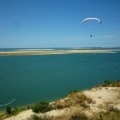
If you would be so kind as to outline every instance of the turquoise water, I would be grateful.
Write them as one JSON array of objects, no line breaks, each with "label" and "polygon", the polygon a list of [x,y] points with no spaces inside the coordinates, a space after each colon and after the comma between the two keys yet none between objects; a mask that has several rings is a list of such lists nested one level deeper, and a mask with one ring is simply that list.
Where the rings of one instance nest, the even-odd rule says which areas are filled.
[{"label": "turquoise water", "polygon": [[120,79],[120,52],[116,52],[118,53],[112,53],[96,54],[90,53],[92,54],[80,54],[48,55],[44,55],[22,56],[0,56],[0,107],[1,109],[5,108],[8,104],[12,106],[21,106],[29,104],[31,104],[40,100],[43,100],[52,101],[60,98],[63,97],[72,90],[79,90],[86,89],[92,87],[97,84],[100,84],[104,82],[104,80],[108,80],[112,81]]}]

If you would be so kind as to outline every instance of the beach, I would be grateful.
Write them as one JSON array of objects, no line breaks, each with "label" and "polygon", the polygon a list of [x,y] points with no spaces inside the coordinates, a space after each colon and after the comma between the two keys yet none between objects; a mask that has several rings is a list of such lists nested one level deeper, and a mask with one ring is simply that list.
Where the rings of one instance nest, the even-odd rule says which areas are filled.
[{"label": "beach", "polygon": [[57,54],[66,54],[81,53],[115,53],[116,51],[120,51],[119,49],[114,51],[115,50],[109,49],[99,49],[95,50],[91,49],[84,50],[86,49],[80,50],[82,49],[78,50],[70,49],[72,50],[22,50],[18,51],[20,50],[16,51],[18,50],[14,51],[0,51],[0,55],[2,56],[6,56],[13,55],[11,56],[18,55],[42,55]]}]

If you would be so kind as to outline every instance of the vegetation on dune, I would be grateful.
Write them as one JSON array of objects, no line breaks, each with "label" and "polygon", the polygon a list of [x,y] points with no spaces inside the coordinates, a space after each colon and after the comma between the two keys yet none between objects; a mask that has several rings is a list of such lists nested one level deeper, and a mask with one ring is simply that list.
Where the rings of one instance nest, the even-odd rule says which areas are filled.
[{"label": "vegetation on dune", "polygon": [[[66,97],[56,101],[52,103],[47,102],[45,101],[41,101],[30,106],[25,107],[21,107],[17,108],[18,107],[13,107],[13,108],[9,106],[6,107],[6,112],[2,114],[0,114],[0,120],[4,120],[3,119],[11,116],[16,115],[22,111],[30,109],[32,109],[33,112],[35,112],[35,114],[31,116],[28,120],[119,120],[120,118],[120,110],[116,108],[113,107],[115,106],[109,107],[107,103],[106,104],[105,109],[107,110],[104,112],[99,112],[96,114],[92,115],[92,117],[88,117],[83,111],[85,110],[89,110],[90,108],[89,104],[94,104],[94,101],[90,98],[85,95],[82,91],[74,90],[72,90]],[[45,114],[47,112],[51,110],[61,110],[65,108],[71,108],[70,109],[77,106],[79,108],[83,108],[81,109],[80,109],[76,112],[74,112],[72,111],[71,114],[65,114],[61,116],[53,116],[51,117]],[[120,87],[120,80],[118,80],[114,82],[108,81],[110,80],[105,80],[103,84],[96,87]],[[39,116],[38,113],[43,113],[43,116]]]},{"label": "vegetation on dune", "polygon": [[6,112],[7,114],[11,114],[12,112],[11,107],[9,106],[6,107]]},{"label": "vegetation on dune", "polygon": [[5,118],[12,117],[10,116],[16,115],[23,111],[28,110],[28,108],[26,107],[15,107],[7,106],[5,112],[1,113],[0,116],[0,120],[3,120]]},{"label": "vegetation on dune", "polygon": [[100,86],[109,87],[120,87],[120,80],[119,80],[112,82],[108,80],[105,80],[103,85]]},{"label": "vegetation on dune", "polygon": [[37,103],[32,106],[32,108],[33,112],[38,113],[40,112],[43,113],[51,110],[51,107],[48,102],[44,101],[41,101]]},{"label": "vegetation on dune", "polygon": [[76,105],[87,107],[87,104],[90,104],[92,101],[92,99],[87,97],[86,95],[81,92],[79,92],[75,91],[77,92],[72,92],[69,94],[68,95],[66,98],[58,100],[55,102],[53,108],[56,109],[62,109],[67,107],[71,107]]},{"label": "vegetation on dune", "polygon": [[96,87],[120,87],[120,80],[112,81],[108,80],[104,80],[103,84],[99,85],[94,86]]},{"label": "vegetation on dune", "polygon": [[43,115],[45,116],[32,115],[31,117],[26,120],[52,120],[52,117],[47,116]]}]

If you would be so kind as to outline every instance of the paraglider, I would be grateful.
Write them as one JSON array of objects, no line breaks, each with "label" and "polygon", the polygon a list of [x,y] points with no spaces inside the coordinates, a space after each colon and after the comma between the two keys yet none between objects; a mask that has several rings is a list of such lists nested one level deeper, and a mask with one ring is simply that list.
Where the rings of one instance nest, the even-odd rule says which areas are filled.
[{"label": "paraglider", "polygon": [[[86,18],[82,20],[81,24],[82,24],[88,21],[94,20],[100,23],[101,25],[102,22],[103,21],[98,18],[90,17],[92,18]],[[92,34],[89,36],[92,37]]]},{"label": "paraglider", "polygon": [[92,37],[92,34],[89,36]]},{"label": "paraglider", "polygon": [[82,20],[81,24],[82,24],[90,20],[95,20],[99,22],[101,25],[102,21],[98,18],[84,18],[86,19]]}]

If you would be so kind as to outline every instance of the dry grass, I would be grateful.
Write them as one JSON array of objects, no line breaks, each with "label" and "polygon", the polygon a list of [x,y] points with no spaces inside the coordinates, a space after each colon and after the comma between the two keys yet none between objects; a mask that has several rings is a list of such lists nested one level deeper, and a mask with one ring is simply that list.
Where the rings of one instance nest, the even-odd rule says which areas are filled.
[{"label": "dry grass", "polygon": [[118,80],[114,82],[110,82],[109,80],[105,80],[104,83],[104,84],[96,86],[97,87],[101,87],[99,86],[104,87],[120,87],[120,80]]},{"label": "dry grass", "polygon": [[33,115],[29,118],[26,120],[52,120],[52,117],[44,115],[45,116],[39,116],[35,114]]},{"label": "dry grass", "polygon": [[90,117],[92,118],[87,120],[120,120],[120,111],[116,110],[118,111],[113,111],[115,112],[112,111],[108,112],[110,111],[105,112],[101,112],[93,115],[94,116]]},{"label": "dry grass", "polygon": [[54,103],[54,109],[62,109],[68,107],[77,106],[75,105],[80,105],[82,107],[86,107],[88,103],[89,105],[92,101],[92,99],[87,97],[86,95],[80,92],[76,92],[78,93],[73,93],[69,94],[66,98],[62,99],[59,100]]},{"label": "dry grass", "polygon": [[71,116],[70,114],[70,119],[68,120],[88,120],[88,119],[85,113],[80,112],[77,112],[73,113]]},{"label": "dry grass", "polygon": [[65,114],[61,116],[53,117],[52,120],[89,120],[86,115],[86,114],[80,111],[74,111],[68,114]]},{"label": "dry grass", "polygon": [[93,115],[90,117],[86,115],[83,111],[79,110],[74,110],[76,111],[71,111],[71,112],[66,114],[65,112],[62,116],[51,116],[53,117],[48,116],[44,115],[46,116],[41,117],[37,115],[34,115],[32,116],[28,119],[26,120],[120,120],[120,111],[117,110],[108,112],[107,113],[103,112],[98,113]]}]

